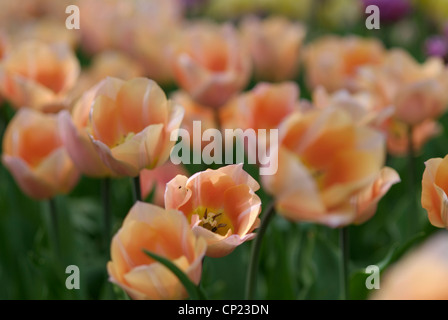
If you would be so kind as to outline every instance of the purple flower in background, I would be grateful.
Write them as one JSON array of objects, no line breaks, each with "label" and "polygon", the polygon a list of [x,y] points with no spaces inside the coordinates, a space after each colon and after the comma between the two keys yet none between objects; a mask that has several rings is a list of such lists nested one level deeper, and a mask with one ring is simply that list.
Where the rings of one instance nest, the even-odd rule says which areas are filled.
[{"label": "purple flower in background", "polygon": [[388,22],[393,22],[399,20],[405,16],[409,13],[411,8],[411,4],[409,0],[362,0],[365,8],[371,5],[376,5],[380,10],[380,15],[381,21]]},{"label": "purple flower in background", "polygon": [[188,10],[196,9],[206,4],[207,1],[208,3],[208,0],[180,0],[180,4],[185,8]]},{"label": "purple flower in background", "polygon": [[425,51],[426,55],[430,56],[434,56],[444,58],[446,58],[448,54],[448,41],[446,37],[442,36],[434,36],[429,38],[428,38],[425,43]]}]

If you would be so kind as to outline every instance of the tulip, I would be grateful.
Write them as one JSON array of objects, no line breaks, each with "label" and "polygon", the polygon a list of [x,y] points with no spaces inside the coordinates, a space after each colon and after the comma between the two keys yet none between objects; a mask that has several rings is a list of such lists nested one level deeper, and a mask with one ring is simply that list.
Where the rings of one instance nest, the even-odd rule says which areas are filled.
[{"label": "tulip", "polygon": [[380,67],[366,67],[359,73],[357,81],[359,88],[366,90],[374,94],[382,101],[382,105],[393,105],[395,108],[395,118],[409,126],[414,126],[419,124],[428,119],[435,119],[445,112],[448,102],[448,70],[444,65],[442,60],[434,57],[428,59],[425,63],[421,65],[406,52],[396,48],[388,53],[384,62]]},{"label": "tulip", "polygon": [[163,165],[152,170],[142,170],[140,174],[140,186],[142,199],[144,199],[154,192],[152,200],[152,203],[159,206],[164,206],[164,199],[166,184],[178,175],[182,175],[187,174],[186,169],[181,165],[175,165],[171,162],[168,161]]},{"label": "tulip", "polygon": [[[257,130],[262,129],[268,130],[278,128],[283,119],[294,111],[299,109],[298,99],[299,97],[299,88],[294,82],[284,82],[277,84],[271,84],[262,82],[257,84],[251,91],[239,95],[227,103],[220,111],[220,115],[222,127],[228,129],[236,129],[241,128],[242,130],[251,129]],[[266,139],[267,144],[270,139]]]},{"label": "tulip", "polygon": [[379,291],[375,289],[370,299],[381,300],[448,300],[448,261],[446,257],[448,256],[448,235],[445,231],[432,236],[417,248],[408,253],[400,260],[395,264],[388,268],[381,277],[381,283]]},{"label": "tulip", "polygon": [[296,112],[287,117],[280,126],[280,138],[279,145],[272,145],[270,152],[278,152],[278,170],[275,175],[261,177],[264,188],[275,197],[277,212],[290,220],[320,223],[332,227],[340,227],[355,223],[361,223],[371,216],[376,204],[389,188],[400,179],[392,169],[383,169],[385,145],[383,136],[376,130],[357,124],[348,111],[339,108],[329,107],[322,110],[316,109],[303,113]]},{"label": "tulip", "polygon": [[191,26],[186,29],[173,55],[173,64],[174,76],[180,87],[190,94],[194,100],[203,105],[215,108],[222,106],[235,94],[244,88],[249,79],[251,68],[249,55],[242,44],[235,29],[230,25],[219,26],[205,23]]},{"label": "tulip", "polygon": [[123,25],[123,19],[129,14],[132,1],[106,0],[99,0],[95,1],[81,0],[78,5],[80,12],[80,28],[82,44],[84,50],[91,54],[114,48],[116,45],[117,30]]},{"label": "tulip", "polygon": [[248,45],[254,64],[255,74],[258,79],[276,81],[281,81],[293,79],[296,75],[303,41],[305,37],[305,30],[303,26],[297,23],[290,22],[286,19],[279,17],[274,17],[262,20],[252,16],[244,20],[242,24],[242,33],[245,41]]},{"label": "tulip", "polygon": [[177,24],[171,25],[159,25],[158,27],[148,26],[143,23],[138,23],[132,31],[133,36],[130,44],[125,43],[120,46],[121,50],[128,53],[144,70],[146,75],[148,75],[159,83],[164,84],[172,84],[174,77],[171,65],[171,59],[173,47],[178,43],[181,31]]},{"label": "tulip", "polygon": [[448,155],[443,158],[434,158],[427,161],[425,163],[426,168],[423,174],[421,202],[422,206],[427,212],[429,220],[435,227],[448,229],[447,202],[447,195],[448,187],[446,178],[448,173]]},{"label": "tulip", "polygon": [[30,109],[22,108],[14,117],[11,121],[6,130],[3,139],[3,151],[2,160],[4,165],[10,172],[24,193],[33,198],[38,199],[48,199],[58,194],[66,194],[71,191],[77,182],[79,175],[63,145],[58,129],[56,115],[46,115]]},{"label": "tulip", "polygon": [[[219,124],[216,122],[215,115],[212,109],[208,108],[205,106],[199,104],[193,100],[189,94],[183,91],[176,91],[171,95],[171,99],[177,103],[183,106],[185,110],[184,118],[182,124],[182,128],[187,130],[191,137],[195,135],[193,127],[194,121],[200,121],[201,125],[201,137],[205,130],[214,128],[218,128]],[[193,150],[197,152],[201,152],[202,148],[206,146],[210,142],[202,141],[201,150]],[[190,139],[191,146],[194,148],[195,146],[193,139]]]},{"label": "tulip", "polygon": [[364,39],[352,36],[346,38],[342,38],[334,36],[327,36],[314,41],[305,48],[305,55],[304,60],[307,76],[307,83],[313,89],[322,86],[329,92],[333,92],[340,89],[347,89],[354,92],[357,89],[356,76],[360,67],[372,65],[377,66],[381,64],[384,59],[385,51],[382,44],[378,40],[372,39]]},{"label": "tulip", "polygon": [[207,247],[204,239],[196,237],[190,228],[186,219],[180,212],[173,210],[166,210],[153,205],[141,202],[137,202],[132,208],[124,220],[122,226],[113,238],[111,246],[111,260],[107,265],[110,281],[116,284],[126,291],[131,298],[140,300],[145,299],[183,299],[187,297],[187,293],[178,278],[168,269],[145,254],[143,250],[147,250],[168,259],[184,272],[193,283],[198,284],[200,280],[202,271],[202,260]]},{"label": "tulip", "polygon": [[175,141],[171,141],[171,133],[180,127],[184,112],[182,107],[168,100],[162,90],[154,81],[144,78],[135,78],[126,82],[115,78],[107,78],[99,87],[95,95],[90,112],[90,117],[88,126],[89,136],[94,145],[96,151],[103,162],[115,175],[136,177],[142,169],[153,169],[163,164],[168,158]]},{"label": "tulip", "polygon": [[208,170],[197,173],[189,178],[181,175],[177,176],[167,184],[165,196],[165,208],[170,209],[176,209],[181,211],[188,219],[195,234],[205,238],[207,242],[207,250],[206,255],[212,257],[221,257],[230,253],[240,244],[255,237],[253,230],[259,226],[259,215],[261,208],[261,200],[255,193],[259,188],[259,184],[248,174],[244,171],[241,164],[228,166],[215,170]]},{"label": "tulip", "polygon": [[67,101],[67,93],[74,85],[80,70],[79,63],[75,56],[66,45],[61,45],[57,44],[49,45],[36,41],[31,41],[22,43],[15,47],[11,48],[11,52],[4,59],[0,64],[0,91],[3,96],[11,101],[16,108],[20,108],[26,106],[40,111],[49,112],[59,111],[61,109],[66,108],[70,101]]},{"label": "tulip", "polygon": [[89,118],[91,107],[95,97],[99,90],[107,90],[107,80],[104,80],[88,91],[77,101],[71,113],[66,110],[62,110],[58,115],[58,122],[61,139],[67,151],[75,165],[82,174],[93,177],[104,177],[113,175],[110,169],[102,161],[89,135]]},{"label": "tulip", "polygon": [[5,57],[7,52],[8,52],[9,46],[10,48],[9,40],[5,33],[1,32],[0,33],[0,61]]},{"label": "tulip", "polygon": [[133,78],[143,76],[144,72],[141,66],[126,55],[118,51],[104,51],[96,55],[95,55],[89,68],[83,70],[74,88],[70,93],[71,100],[77,100],[85,92],[107,77],[113,77],[125,80],[129,80]]},{"label": "tulip", "polygon": [[319,109],[323,109],[328,107],[332,107],[346,110],[359,125],[367,125],[379,130],[383,129],[387,121],[391,118],[395,111],[393,106],[382,106],[375,95],[369,92],[360,91],[356,93],[351,93],[345,90],[340,90],[330,94],[322,87],[319,87],[313,91],[312,98],[314,106]]},{"label": "tulip", "polygon": [[365,188],[358,193],[356,195],[353,199],[355,204],[356,214],[357,215],[353,222],[354,224],[358,225],[363,223],[367,221],[372,218],[376,211],[378,203],[381,199],[388,191],[393,185],[401,181],[399,176],[397,172],[391,168],[385,167],[380,170],[380,172],[374,181]]},{"label": "tulip", "polygon": [[[407,125],[395,119],[390,119],[385,125],[387,132],[387,149],[390,154],[396,156],[405,156],[409,150],[409,131]],[[431,139],[437,136],[442,132],[442,128],[436,121],[428,119],[417,125],[415,125],[412,131],[412,144],[414,153],[419,153],[425,144]]]},{"label": "tulip", "polygon": [[[63,43],[73,50],[75,50],[79,42],[79,34],[73,30],[66,29],[65,23],[59,21],[47,19],[39,19],[23,25],[18,31],[13,34],[14,43],[36,40],[49,44]],[[63,9],[65,14],[66,5]]]}]

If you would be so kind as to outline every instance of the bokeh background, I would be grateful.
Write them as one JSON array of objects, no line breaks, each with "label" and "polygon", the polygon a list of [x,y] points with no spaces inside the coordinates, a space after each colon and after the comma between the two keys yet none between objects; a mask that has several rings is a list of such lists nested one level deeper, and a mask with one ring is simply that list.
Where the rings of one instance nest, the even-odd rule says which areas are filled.
[{"label": "bokeh background", "polygon": [[[430,54],[448,59],[448,2],[435,0],[407,1],[378,1],[394,3],[405,2],[405,6],[385,6],[380,30],[368,30],[365,25],[364,5],[376,1],[346,0],[159,0],[92,0],[88,1],[44,0],[0,0],[0,30],[16,41],[27,38],[47,38],[71,43],[84,70],[89,70],[100,53],[107,50],[116,50],[143,68],[146,77],[157,79],[166,93],[175,92],[177,85],[150,67],[152,55],[128,50],[132,44],[126,43],[128,33],[141,20],[154,21],[154,27],[149,22],[145,32],[158,34],[151,41],[160,37],[163,43],[168,36],[158,32],[164,28],[156,23],[172,23],[172,19],[207,19],[238,24],[243,17],[249,14],[265,17],[279,15],[303,24],[307,30],[304,45],[326,34],[353,35],[379,38],[386,48],[401,47],[422,63]],[[55,198],[59,213],[61,258],[56,256],[52,236],[48,202],[33,200],[24,195],[4,166],[0,164],[0,299],[126,299],[124,293],[107,281],[106,263],[109,259],[109,245],[102,236],[101,181],[83,176],[72,193]],[[415,159],[415,171],[410,174],[406,157],[388,156],[386,164],[399,172],[402,182],[393,187],[380,202],[376,216],[361,226],[350,226],[350,298],[355,299],[366,299],[370,293],[365,287],[364,269],[370,265],[379,265],[382,271],[401,258],[403,254],[438,230],[429,223],[425,212],[419,205],[417,219],[410,222],[420,231],[410,237],[406,230],[414,200],[409,197],[409,185],[416,186],[416,201],[420,202],[421,179],[425,161],[430,158],[445,156],[448,152],[448,115],[443,115],[439,120],[442,130],[440,134],[426,143]],[[312,224],[290,222],[277,215],[267,231],[262,248],[256,297],[262,299],[337,299],[339,295],[338,264],[338,230]],[[205,258],[202,284],[210,299],[243,299],[251,242],[239,246],[231,255],[219,259]],[[113,230],[117,231],[133,202],[130,178],[124,178],[111,181]],[[81,30],[67,30],[65,26],[65,9],[70,3],[81,7]],[[77,265],[81,273],[81,286],[79,290],[67,290],[65,286],[65,267],[72,264]],[[1,118],[0,135],[3,131],[16,110],[4,99],[0,108]],[[311,98],[311,91],[305,80],[306,70],[301,66],[294,80],[299,84],[302,98]],[[124,1],[144,6],[148,17],[141,13],[137,16]],[[185,165],[186,170],[191,173],[206,169],[206,165]],[[245,164],[245,170],[258,179],[258,167]],[[269,203],[269,197],[260,190],[259,194],[264,204]],[[257,82],[253,79],[245,90],[253,88]],[[161,14],[168,21],[160,22]],[[117,44],[115,36],[124,41]],[[145,201],[153,200],[150,194]]]}]

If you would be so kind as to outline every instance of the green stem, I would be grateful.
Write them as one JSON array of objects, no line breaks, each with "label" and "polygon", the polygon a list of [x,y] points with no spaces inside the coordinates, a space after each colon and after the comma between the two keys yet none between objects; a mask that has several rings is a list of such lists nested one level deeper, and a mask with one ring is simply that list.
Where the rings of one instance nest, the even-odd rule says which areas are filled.
[{"label": "green stem", "polygon": [[56,203],[54,198],[52,198],[48,200],[50,211],[50,218],[52,227],[53,237],[54,249],[58,257],[59,255],[60,257],[60,245],[59,240],[60,242],[59,233],[59,227],[57,211]]},{"label": "green stem", "polygon": [[341,291],[341,299],[346,301],[349,297],[349,280],[348,276],[349,276],[348,270],[349,262],[349,232],[348,227],[343,227],[339,229],[340,250],[340,266],[339,270]]},{"label": "green stem", "polygon": [[106,177],[102,180],[101,185],[101,193],[103,209],[104,229],[104,235],[105,247],[108,248],[109,243],[110,243],[111,231],[111,223],[110,200],[110,177]]},{"label": "green stem", "polygon": [[406,220],[407,220],[408,237],[411,237],[414,232],[413,224],[416,223],[417,216],[416,212],[418,207],[416,191],[415,184],[416,180],[415,179],[416,175],[415,174],[416,169],[415,160],[415,148],[412,137],[413,135],[413,127],[409,125],[408,130],[408,173],[409,181],[408,185],[409,189],[409,196],[411,197],[410,206],[411,206],[410,210],[409,215]]},{"label": "green stem", "polygon": [[262,218],[260,226],[253,244],[248,269],[246,287],[246,291],[245,296],[246,300],[251,300],[254,298],[254,294],[256,286],[256,280],[258,269],[258,262],[262,241],[264,235],[269,224],[275,213],[275,209],[274,202],[271,202],[266,208]]},{"label": "green stem", "polygon": [[140,175],[136,176],[137,177],[132,178],[133,186],[133,195],[134,203],[138,201],[142,201],[141,196],[140,179]]}]

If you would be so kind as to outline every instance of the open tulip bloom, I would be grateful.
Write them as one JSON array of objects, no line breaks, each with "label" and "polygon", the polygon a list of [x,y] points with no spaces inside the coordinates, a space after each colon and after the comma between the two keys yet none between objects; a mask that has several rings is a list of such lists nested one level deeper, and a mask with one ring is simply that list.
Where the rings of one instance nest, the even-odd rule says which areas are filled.
[{"label": "open tulip bloom", "polygon": [[[72,148],[78,148],[89,156],[79,159],[78,163],[82,166],[88,167],[89,163],[83,164],[91,160],[92,164],[97,162],[96,156],[91,153],[96,153],[110,171],[117,176],[129,176],[134,177],[138,175],[142,169],[150,169],[160,166],[168,159],[170,151],[174,144],[170,139],[171,132],[179,128],[184,112],[182,107],[168,100],[162,90],[154,81],[144,78],[136,78],[126,81],[115,78],[107,78],[94,90],[87,128],[88,135],[93,145],[92,149],[85,138],[79,137],[66,115],[64,120],[72,128],[66,139],[73,142]],[[76,153],[75,149],[72,153]]]},{"label": "open tulip bloom", "polygon": [[188,219],[194,232],[207,240],[207,256],[216,257],[221,257],[230,253],[239,245],[248,240],[253,239],[255,235],[252,231],[259,226],[259,215],[261,208],[261,201],[255,193],[259,188],[259,184],[242,169],[242,164],[226,166],[217,170],[208,170],[197,173],[189,178],[180,174],[168,183],[165,195],[165,208],[181,210]]}]

